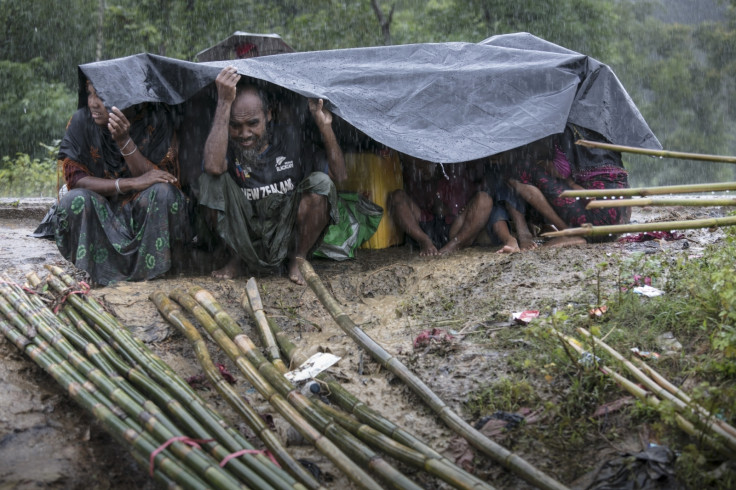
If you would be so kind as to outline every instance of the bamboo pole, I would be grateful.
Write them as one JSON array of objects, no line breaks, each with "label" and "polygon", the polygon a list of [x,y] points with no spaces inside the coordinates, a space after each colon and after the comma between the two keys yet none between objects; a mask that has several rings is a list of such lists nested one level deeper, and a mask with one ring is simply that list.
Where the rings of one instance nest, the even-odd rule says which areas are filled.
[{"label": "bamboo pole", "polygon": [[[122,410],[120,413],[130,417],[128,423],[134,430],[139,431],[144,428],[156,440],[161,444],[183,434],[170,422],[157,417],[132,398],[106,375],[98,369],[72,346],[63,335],[59,334],[58,320],[52,316],[52,324],[33,307],[18,286],[16,292],[11,285],[7,282],[0,284],[0,292],[3,298],[0,302],[0,307],[8,317],[6,301],[12,301],[15,309],[30,324],[34,324],[40,335],[31,339],[35,342],[45,339],[48,343],[48,352],[59,357],[54,361],[65,367],[67,361],[77,375],[77,382],[83,383],[88,379],[99,391],[99,399],[113,410],[113,405]],[[239,483],[228,471],[220,468],[215,460],[202,451],[197,451],[183,442],[176,441],[169,446],[173,453],[216,488],[226,489],[239,487]],[[91,344],[87,354],[101,355]],[[143,398],[137,393],[138,401]],[[157,410],[159,416],[163,415]]]},{"label": "bamboo pole", "polygon": [[401,462],[420,470],[424,470],[428,473],[444,481],[454,488],[467,490],[474,489],[494,490],[492,486],[476,477],[466,472],[445,458],[436,458],[430,457],[397,441],[364,423],[358,421],[345,412],[325,403],[320,400],[315,401],[321,412],[331,417],[344,428],[368,444]]},{"label": "bamboo pole", "polygon": [[[647,391],[624,377],[611,368],[599,364],[597,367],[600,371],[611,378],[630,393],[646,404],[658,410],[661,402],[655,395]],[[733,457],[732,453],[718,441],[701,431],[697,430],[693,424],[678,413],[674,413],[674,418],[678,427],[689,435],[702,440],[710,446],[723,454]],[[585,350],[577,340],[558,331],[554,328],[550,326],[550,331],[564,342],[573,347],[578,354],[582,355],[586,354]]]},{"label": "bamboo pole", "polygon": [[[20,332],[28,330],[23,324],[30,324],[34,320],[28,320],[10,305],[5,289],[0,297],[0,309],[2,313],[0,320],[0,327],[7,338],[58,382],[78,404],[95,416],[115,439],[146,456],[151,455],[160,444],[149,434],[143,431],[140,426],[111,401],[98,391],[97,386],[85,378],[73,365],[79,362],[70,363],[48,342],[40,336],[34,336],[32,340]],[[167,449],[156,456],[157,466],[171,478],[189,488],[204,488],[208,486],[200,477],[182,465],[180,461]],[[45,331],[46,327],[38,326]],[[10,326],[11,321],[16,327]],[[8,321],[2,320],[4,316]]]},{"label": "bamboo pole", "polygon": [[333,441],[344,451],[367,466],[373,469],[384,482],[396,488],[416,488],[416,484],[394,468],[380,456],[345,429],[335,423],[328,415],[323,413],[311,403],[311,400],[294,387],[259,351],[248,336],[244,334],[239,325],[222,308],[213,296],[202,288],[194,287],[190,288],[196,299],[215,320],[223,333],[232,341],[248,360],[279,394],[285,398],[319,430]]},{"label": "bamboo pole", "polygon": [[[118,323],[116,318],[109,314],[90,297],[80,298],[72,294],[68,299],[70,311],[77,310],[92,322],[99,333],[113,345],[117,354],[124,354],[131,364],[140,368],[122,368],[121,374],[145,391],[151,397],[169,410],[176,416],[198,437],[204,439],[213,437],[226,446],[226,450],[213,449],[215,455],[221,459],[229,454],[245,449],[254,449],[252,445],[205,403],[196,392],[143,344],[135,341],[130,332]],[[267,485],[262,479],[268,480],[273,472],[278,469],[262,454],[252,455],[248,454],[228,463],[232,471],[241,474],[246,481],[256,482],[254,486]],[[48,285],[58,292],[66,291],[66,285],[74,285],[74,281],[59,268],[54,266],[46,266],[53,274],[47,278]],[[144,382],[150,376],[152,384]],[[241,466],[241,462],[248,466],[244,470]]]},{"label": "bamboo pole", "polygon": [[472,427],[454,412],[425,384],[405,366],[360,329],[342,310],[337,302],[331,295],[309,263],[303,259],[298,259],[300,270],[307,283],[341,329],[369,353],[380,364],[402,380],[452,429],[466,439],[473,446],[529,483],[545,489],[562,489],[566,487],[534,467],[525,460],[494,442]]},{"label": "bamboo pole", "polygon": [[[276,323],[272,318],[266,317],[269,328],[272,332],[281,351],[285,354],[291,369],[292,369],[303,364],[308,358],[304,353],[300,352],[297,346],[291,341],[286,333]],[[248,313],[252,315],[251,311],[245,305],[243,305]]]},{"label": "bamboo pole", "polygon": [[596,189],[566,190],[561,193],[559,197],[590,197],[601,198],[608,197],[641,196],[678,194],[720,192],[736,190],[736,182],[723,182],[721,183],[693,184],[651,187],[628,188],[616,189]]},{"label": "bamboo pole", "polygon": [[673,221],[637,224],[611,225],[598,226],[584,225],[578,228],[570,228],[554,232],[549,232],[539,235],[546,238],[557,237],[582,236],[599,236],[655,231],[665,231],[728,226],[736,225],[736,216],[730,216],[719,218],[711,218],[683,221]]},{"label": "bamboo pole", "polygon": [[280,372],[285,373],[288,369],[280,357],[279,349],[275,339],[268,325],[255,278],[251,277],[246,284],[246,293],[242,301],[243,304],[248,303],[259,332],[262,341],[266,349],[268,356]]},{"label": "bamboo pole", "polygon": [[[39,316],[38,321],[42,321],[50,328],[58,332],[79,352],[87,356],[90,362],[129,397],[156,417],[168,424],[168,420],[163,417],[157,406],[149,401],[117,371],[104,352],[104,345],[100,346],[87,339],[76,330],[68,315],[62,315],[68,321],[63,320],[61,315],[53,315],[49,309],[44,305],[36,295],[25,296],[34,308],[33,314]],[[70,360],[68,351],[61,349],[61,353],[67,352],[65,359]],[[55,337],[50,337],[49,342],[60,340]],[[169,430],[173,430],[173,424],[168,425]]]},{"label": "bamboo pole", "polygon": [[[317,400],[316,404],[324,414],[332,418],[357,437],[373,447],[406,464],[411,465],[418,469],[423,469],[446,482],[456,488],[468,489],[477,488],[492,489],[489,484],[470,474],[436,452],[414,437],[407,438],[411,444],[404,443],[396,438],[392,438],[392,433],[397,432],[397,427],[382,417],[383,423],[379,423],[379,428],[350,416],[355,414],[349,414]],[[268,326],[291,365],[292,357],[296,355],[296,347],[270,317],[265,317]],[[334,378],[326,373],[322,373],[316,378],[328,385],[328,391],[333,389],[345,391]],[[253,316],[253,313],[244,302],[243,306]],[[380,430],[391,426],[387,433]]]},{"label": "bamboo pole", "polygon": [[674,395],[654,381],[631,362],[606,343],[592,334],[584,328],[578,328],[579,332],[591,340],[624,366],[628,372],[651,392],[662,399],[666,400],[671,403],[680,413],[684,413],[695,417],[699,426],[707,429],[721,437],[727,447],[736,453],[736,437],[728,431],[723,429],[720,425],[713,422],[715,418],[710,415],[704,420],[698,415],[698,411]]},{"label": "bamboo pole", "polygon": [[707,419],[712,420],[724,430],[730,433],[732,437],[736,437],[736,429],[725,421],[720,419],[715,416],[703,406],[697,403],[688,395],[670,382],[650,366],[649,366],[639,359],[635,359],[636,363],[640,369],[660,386],[668,391],[688,405],[696,410]]},{"label": "bamboo pole", "polygon": [[[277,459],[293,476],[297,478],[308,488],[317,489],[322,487],[306,469],[287,452],[278,439],[255,410],[247,403],[228,385],[212,362],[203,339],[194,326],[182,315],[182,311],[162,292],[153,292],[150,298],[157,307],[160,313],[181,333],[188,339],[193,346],[195,353],[209,380],[220,394],[246,422]],[[285,486],[294,487],[295,481],[288,482],[282,479],[269,482],[281,488]],[[297,487],[305,488],[301,484]]]},{"label": "bamboo pole", "polygon": [[98,386],[88,381],[86,377],[75,369],[75,365],[80,362],[78,353],[74,352],[74,359],[67,350],[66,355],[59,352],[62,337],[58,335],[48,335],[46,327],[38,324],[38,319],[27,319],[21,307],[17,304],[18,300],[8,297],[8,292],[3,289],[0,295],[0,312],[20,333],[28,331],[28,326],[32,325],[40,330],[39,334],[33,336],[29,340],[36,345],[47,358],[61,369],[65,370],[72,381],[87,386],[91,395],[96,398],[99,403],[103,404],[110,410],[122,419],[128,419],[128,424],[132,426],[133,430],[140,431],[142,427],[131,421],[123,410],[98,390]]},{"label": "bamboo pole", "polygon": [[618,207],[634,207],[653,206],[657,207],[670,206],[690,206],[695,207],[718,206],[736,206],[736,198],[716,199],[659,198],[660,199],[644,198],[639,199],[615,199],[595,200],[591,201],[587,204],[586,209],[592,209]]},{"label": "bamboo pole", "polygon": [[732,163],[736,163],[736,157],[693,153],[679,152],[664,150],[657,150],[626,146],[586,140],[576,140],[576,144],[581,146],[622,152],[667,158],[704,161]]},{"label": "bamboo pole", "polygon": [[[117,441],[125,447],[129,447],[136,453],[141,456],[138,460],[146,458],[157,450],[158,444],[128,426],[128,424],[92,395],[88,389],[88,384],[73,381],[67,369],[52,361],[46,353],[37,345],[17,330],[13,329],[9,323],[0,318],[0,328],[7,339],[51,376],[67,393],[75,402],[93,416],[107,431]],[[177,460],[171,458],[168,449],[160,452],[155,456],[154,474],[160,471],[186,489],[199,490],[210,488],[199,476],[179,464]]]},{"label": "bamboo pole", "polygon": [[[335,464],[352,481],[361,488],[372,489],[378,489],[382,488],[361,467],[350,459],[334,442],[314,428],[312,424],[267,382],[258,370],[240,352],[237,346],[219,326],[215,320],[196,302],[188,300],[180,304],[192,314],[246,377],[248,381],[278,412],[282,416],[323,454]],[[177,301],[186,297],[186,293],[177,291],[175,297]]]}]

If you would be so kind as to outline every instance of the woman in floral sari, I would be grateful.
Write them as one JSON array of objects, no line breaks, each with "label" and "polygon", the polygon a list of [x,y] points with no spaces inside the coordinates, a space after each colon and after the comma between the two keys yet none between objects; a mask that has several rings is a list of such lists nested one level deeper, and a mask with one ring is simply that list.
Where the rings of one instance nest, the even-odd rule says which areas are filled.
[{"label": "woman in floral sari", "polygon": [[89,274],[93,282],[103,285],[118,281],[151,279],[168,271],[171,266],[172,247],[188,240],[190,232],[186,198],[179,188],[179,172],[175,117],[170,107],[144,105],[127,110],[125,114],[116,107],[109,110],[98,96],[92,84],[87,81],[87,107],[79,109],[70,120],[59,154],[69,192],[60,200],[55,219],[55,239],[62,255]]},{"label": "woman in floral sari", "polygon": [[[589,200],[572,197],[559,197],[567,189],[619,189],[628,188],[628,174],[622,163],[620,153],[606,150],[590,149],[573,144],[579,139],[604,141],[602,137],[586,129],[569,124],[564,133],[538,141],[513,152],[513,163],[506,167],[508,182],[515,191],[544,217],[548,223],[560,230],[585,224],[596,226],[619,224],[628,221],[630,208],[607,208],[585,209]],[[548,245],[556,246],[586,243],[583,237],[561,237],[550,241]],[[613,240],[613,236],[600,238],[595,241]]]}]

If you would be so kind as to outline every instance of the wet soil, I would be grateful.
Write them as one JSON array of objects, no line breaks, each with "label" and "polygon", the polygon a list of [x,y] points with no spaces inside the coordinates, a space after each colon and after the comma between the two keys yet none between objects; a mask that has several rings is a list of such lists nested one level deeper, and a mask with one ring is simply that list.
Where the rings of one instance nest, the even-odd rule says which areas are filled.
[{"label": "wet soil", "polygon": [[[640,252],[655,254],[693,254],[724,237],[722,231],[685,231],[686,239],[672,242],[608,243],[556,249],[543,247],[523,253],[502,256],[490,247],[474,247],[444,258],[423,258],[408,246],[375,251],[359,250],[356,259],[344,262],[315,260],[312,265],[350,317],[379,344],[406,364],[453,409],[467,419],[464,403],[470,393],[504,376],[508,368],[508,356],[514,349],[524,349],[523,328],[510,322],[511,313],[581,302],[595,303],[596,290],[591,272],[597,264]],[[0,488],[100,488],[107,489],[156,488],[147,475],[89,414],[80,409],[47,374],[4,339],[0,338]],[[347,389],[439,451],[448,451],[453,435],[407,387],[379,367],[333,321],[309,288],[295,285],[285,277],[268,275],[257,278],[266,311],[306,353],[325,349],[343,357],[335,369]],[[149,297],[151,292],[195,284],[210,290],[258,344],[257,334],[240,304],[248,277],[218,282],[199,272],[206,265],[200,257],[196,266],[151,282],[121,284],[93,290],[91,294],[110,306],[135,335],[143,340],[184,378],[202,373],[186,340],[159,316]],[[25,274],[34,270],[44,276],[43,264],[55,264],[72,271],[72,267],[60,257],[53,242],[28,237],[41,217],[35,214],[0,218],[0,271],[22,284]],[[594,469],[609,448],[596,448],[570,456],[575,472],[543,451],[529,451],[522,446],[520,455],[565,484],[582,485],[586,472]],[[276,429],[285,441],[295,439],[226,358],[210,344],[212,359],[225,364],[237,379],[236,389],[254,401],[259,409],[276,417]],[[722,215],[721,209],[677,209],[662,211],[647,208],[634,212],[634,221],[683,219]],[[352,488],[321,455],[308,446],[290,446],[297,457],[306,457],[320,466],[330,488]],[[499,488],[526,488],[526,484],[486,461],[475,459],[478,472]],[[414,349],[413,342],[422,331],[437,327],[454,334],[453,342]],[[243,425],[206,383],[199,390],[235,426]],[[518,341],[495,343],[496,331],[519,329]],[[439,486],[435,481],[417,473],[414,477],[427,489]]]}]

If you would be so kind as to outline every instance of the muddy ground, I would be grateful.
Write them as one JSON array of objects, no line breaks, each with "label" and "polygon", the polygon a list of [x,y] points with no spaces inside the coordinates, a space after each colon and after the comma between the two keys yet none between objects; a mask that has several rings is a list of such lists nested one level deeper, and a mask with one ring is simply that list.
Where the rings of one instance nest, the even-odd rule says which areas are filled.
[{"label": "muddy ground", "polygon": [[[404,362],[452,408],[467,418],[464,404],[469,393],[503,377],[508,369],[507,359],[512,349],[524,349],[523,328],[508,321],[514,311],[543,310],[573,302],[594,304],[596,291],[591,274],[596,265],[641,251],[653,254],[693,254],[724,237],[721,231],[686,231],[687,239],[673,242],[609,243],[558,249],[546,248],[510,255],[498,255],[493,248],[475,247],[446,258],[422,258],[407,245],[379,251],[359,250],[356,259],[345,262],[314,260],[312,265],[353,320],[386,349]],[[0,339],[0,488],[96,488],[109,489],[156,488],[143,469],[44,372],[4,339]],[[272,275],[257,278],[266,310],[302,348],[311,351],[323,348],[343,357],[336,370],[346,379],[345,387],[438,450],[446,452],[453,436],[402,383],[381,369],[339,329],[308,287],[295,286],[284,277]],[[145,283],[128,283],[93,290],[93,296],[104,300],[136,335],[145,341],[184,378],[202,373],[186,340],[161,319],[148,297],[155,290],[169,291],[180,285],[196,284],[212,292],[257,342],[257,336],[240,304],[247,278],[217,282],[198,272],[188,272]],[[0,270],[19,283],[30,270],[45,276],[44,263],[71,268],[58,254],[53,242],[27,237],[43,215],[43,202],[7,207],[0,211]],[[522,457],[567,485],[583,488],[598,465],[617,451],[642,450],[634,436],[630,446],[612,448],[606,443],[569,456],[569,465],[543,447],[530,451],[527,446],[515,448]],[[645,208],[633,214],[634,222],[722,215],[719,209],[679,209],[663,212]],[[473,460],[477,473],[499,488],[523,488],[527,485],[481,457]],[[413,349],[413,341],[423,330],[437,327],[456,334],[450,349]],[[307,457],[320,467],[330,488],[351,488],[337,471],[309,446],[291,446],[298,457]],[[252,389],[227,359],[210,345],[211,355],[237,376],[237,391],[257,400]],[[204,385],[200,390],[234,425],[249,433],[213,390]],[[493,341],[498,331],[517,328],[518,340],[498,345]],[[429,489],[439,486],[433,479],[417,474],[414,478]],[[285,439],[287,430],[277,421],[277,429]],[[258,403],[260,411],[272,413],[264,403]],[[506,435],[502,444],[513,442],[513,436]],[[471,339],[463,335],[475,331]]]}]

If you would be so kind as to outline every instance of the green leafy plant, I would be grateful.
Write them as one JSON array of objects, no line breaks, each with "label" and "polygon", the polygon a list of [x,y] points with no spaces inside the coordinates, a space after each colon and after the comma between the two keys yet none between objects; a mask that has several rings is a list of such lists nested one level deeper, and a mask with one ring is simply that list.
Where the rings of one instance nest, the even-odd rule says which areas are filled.
[{"label": "green leafy plant", "polygon": [[13,158],[5,155],[0,162],[0,197],[54,197],[57,192],[57,157],[60,141],[56,140],[49,145],[41,144],[47,154],[42,158],[32,158],[29,154],[19,153]]}]

